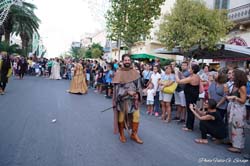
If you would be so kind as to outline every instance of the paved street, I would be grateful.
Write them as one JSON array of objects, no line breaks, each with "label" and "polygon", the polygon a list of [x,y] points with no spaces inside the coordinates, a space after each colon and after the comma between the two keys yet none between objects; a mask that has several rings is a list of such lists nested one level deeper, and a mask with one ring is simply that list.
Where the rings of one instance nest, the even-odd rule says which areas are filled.
[{"label": "paved street", "polygon": [[[194,143],[194,139],[200,136],[197,126],[193,133],[186,133],[181,130],[182,126],[175,123],[167,124],[162,123],[158,118],[147,116],[142,110],[141,121],[141,125],[139,129],[139,135],[144,141],[143,145],[136,144],[129,139],[125,144],[120,143],[117,135],[113,135],[113,115],[111,110],[101,114],[100,111],[111,106],[111,99],[105,99],[103,95],[97,94],[90,90],[87,95],[72,95],[65,92],[69,86],[69,81],[65,80],[57,81],[34,77],[25,77],[24,80],[11,79],[7,87],[6,95],[0,97],[0,166],[106,166],[181,166],[186,165],[190,166],[207,165],[249,165],[249,163],[243,163],[243,157],[239,154],[232,154],[226,150],[227,146],[223,145],[215,145],[210,141],[208,145],[199,145]],[[203,158],[208,160],[205,162],[198,162]],[[250,145],[248,139],[247,144],[249,151]],[[54,119],[58,120],[54,123],[50,122]],[[222,162],[223,159],[228,159],[227,162]],[[249,139],[249,129],[247,132]]]}]

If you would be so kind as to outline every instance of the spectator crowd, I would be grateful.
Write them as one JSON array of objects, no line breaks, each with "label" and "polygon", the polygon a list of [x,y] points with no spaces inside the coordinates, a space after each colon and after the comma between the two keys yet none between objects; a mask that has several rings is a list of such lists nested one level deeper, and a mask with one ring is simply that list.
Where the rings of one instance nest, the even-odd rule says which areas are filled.
[{"label": "spectator crowd", "polygon": [[[199,119],[199,129],[201,133],[201,138],[194,139],[197,144],[207,144],[209,136],[215,143],[222,143],[230,145],[228,151],[240,154],[245,147],[246,127],[250,125],[250,104],[249,100],[250,94],[250,76],[249,69],[227,67],[214,70],[209,65],[199,64],[194,61],[184,61],[178,64],[174,60],[168,65],[162,66],[157,58],[149,63],[141,62],[133,63],[133,67],[141,74],[141,83],[143,87],[143,105],[146,105],[146,114],[157,117],[167,124],[174,121],[183,126],[183,131],[192,132],[195,128],[195,119]],[[28,58],[18,57],[10,57],[13,76],[23,80],[25,74],[40,77],[57,80],[63,79],[72,80],[76,65],[81,63],[83,70],[84,78],[89,89],[94,89],[94,93],[104,94],[107,99],[112,99],[112,80],[117,70],[122,67],[122,63],[116,60],[109,62],[102,60],[77,60],[70,58],[53,58],[49,59],[32,57]],[[1,79],[4,73],[1,69],[3,62],[3,53],[1,53],[0,69]],[[2,94],[4,89],[0,89]]]}]

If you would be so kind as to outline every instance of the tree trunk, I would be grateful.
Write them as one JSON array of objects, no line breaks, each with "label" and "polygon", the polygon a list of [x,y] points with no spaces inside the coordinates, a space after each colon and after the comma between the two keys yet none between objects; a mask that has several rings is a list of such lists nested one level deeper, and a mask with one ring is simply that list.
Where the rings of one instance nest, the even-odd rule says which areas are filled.
[{"label": "tree trunk", "polygon": [[22,43],[22,48],[24,51],[25,55],[23,56],[27,56],[28,55],[28,51],[29,37],[28,36],[25,32],[23,33],[24,32],[20,33],[20,35]]},{"label": "tree trunk", "polygon": [[12,20],[11,16],[8,16],[8,17],[4,24],[3,25],[3,29],[4,33],[5,41],[9,46],[10,43],[10,37],[13,27],[13,23],[12,25],[11,18]]},{"label": "tree trunk", "polygon": [[10,45],[10,36],[11,32],[5,31],[5,35],[4,33],[5,38],[5,42],[9,45]]}]

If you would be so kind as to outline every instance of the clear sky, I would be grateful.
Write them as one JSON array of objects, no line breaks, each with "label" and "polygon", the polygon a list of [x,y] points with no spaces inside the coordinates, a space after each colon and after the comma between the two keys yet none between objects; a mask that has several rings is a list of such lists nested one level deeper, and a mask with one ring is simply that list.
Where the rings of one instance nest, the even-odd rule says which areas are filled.
[{"label": "clear sky", "polygon": [[81,35],[82,37],[85,33],[94,32],[102,27],[91,15],[91,11],[88,7],[87,0],[27,0],[25,1],[30,2],[36,5],[38,9],[36,11],[37,16],[41,19],[41,22],[39,30],[42,40],[44,44],[47,49],[47,57],[55,57],[60,56],[60,54],[64,52],[69,50],[72,41],[80,41]]}]

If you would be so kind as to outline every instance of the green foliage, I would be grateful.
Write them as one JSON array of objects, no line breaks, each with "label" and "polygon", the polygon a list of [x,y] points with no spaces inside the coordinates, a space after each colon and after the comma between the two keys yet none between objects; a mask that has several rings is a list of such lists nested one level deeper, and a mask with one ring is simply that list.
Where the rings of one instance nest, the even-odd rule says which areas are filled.
[{"label": "green foliage", "polygon": [[165,0],[129,0],[131,1],[123,0],[111,0],[111,9],[107,11],[106,16],[106,20],[108,32],[108,37],[113,40],[120,40],[124,43],[130,48],[136,41],[144,40],[148,37],[150,33],[150,29],[153,28],[153,23],[155,19],[157,19],[160,14],[160,5],[162,5]]},{"label": "green foliage", "polygon": [[176,46],[180,46],[184,51],[188,51],[193,45],[198,45],[202,48],[213,48],[217,42],[221,40],[221,38],[225,37],[229,30],[232,28],[233,24],[228,20],[226,10],[212,10],[207,8],[203,1],[197,0],[176,0],[176,3],[174,7],[171,11],[171,14],[166,15],[163,21],[160,25],[159,31],[157,34],[160,41],[165,44],[168,49],[172,49]]},{"label": "green foliage", "polygon": [[77,47],[71,47],[71,48],[70,52],[69,52],[72,57],[77,59],[92,58],[100,58],[103,54],[103,48],[100,44],[96,43],[93,43],[90,48],[85,49],[87,48]]},{"label": "green foliage", "polygon": [[100,58],[102,54],[102,51],[98,48],[93,48],[91,51],[92,57],[95,58]]},{"label": "green foliage", "polygon": [[85,48],[75,47],[71,47],[70,53],[73,58],[78,59],[83,59],[85,56],[85,52],[86,52]]},{"label": "green foliage", "polygon": [[85,54],[85,58],[92,58],[92,53],[91,49],[88,49]]},{"label": "green foliage", "polygon": [[98,43],[94,43],[91,45],[91,49],[97,48],[102,51],[103,49],[103,47]]},{"label": "green foliage", "polygon": [[96,43],[93,43],[91,47],[91,57],[94,58],[100,58],[103,54],[103,48],[100,44]]},{"label": "green foliage", "polygon": [[5,51],[9,53],[10,54],[16,54],[23,55],[24,51],[20,48],[19,49],[19,45],[15,44],[14,45],[10,45],[6,42],[0,42],[0,51]]},{"label": "green foliage", "polygon": [[11,34],[20,35],[22,42],[22,47],[26,55],[31,48],[29,45],[31,43],[30,40],[32,40],[33,33],[36,32],[38,33],[39,25],[40,21],[38,17],[35,15],[34,11],[37,7],[33,4],[25,2],[24,1],[22,6],[12,5],[9,12],[8,16],[3,25],[4,30],[5,40],[8,44],[9,43],[10,37]]}]

